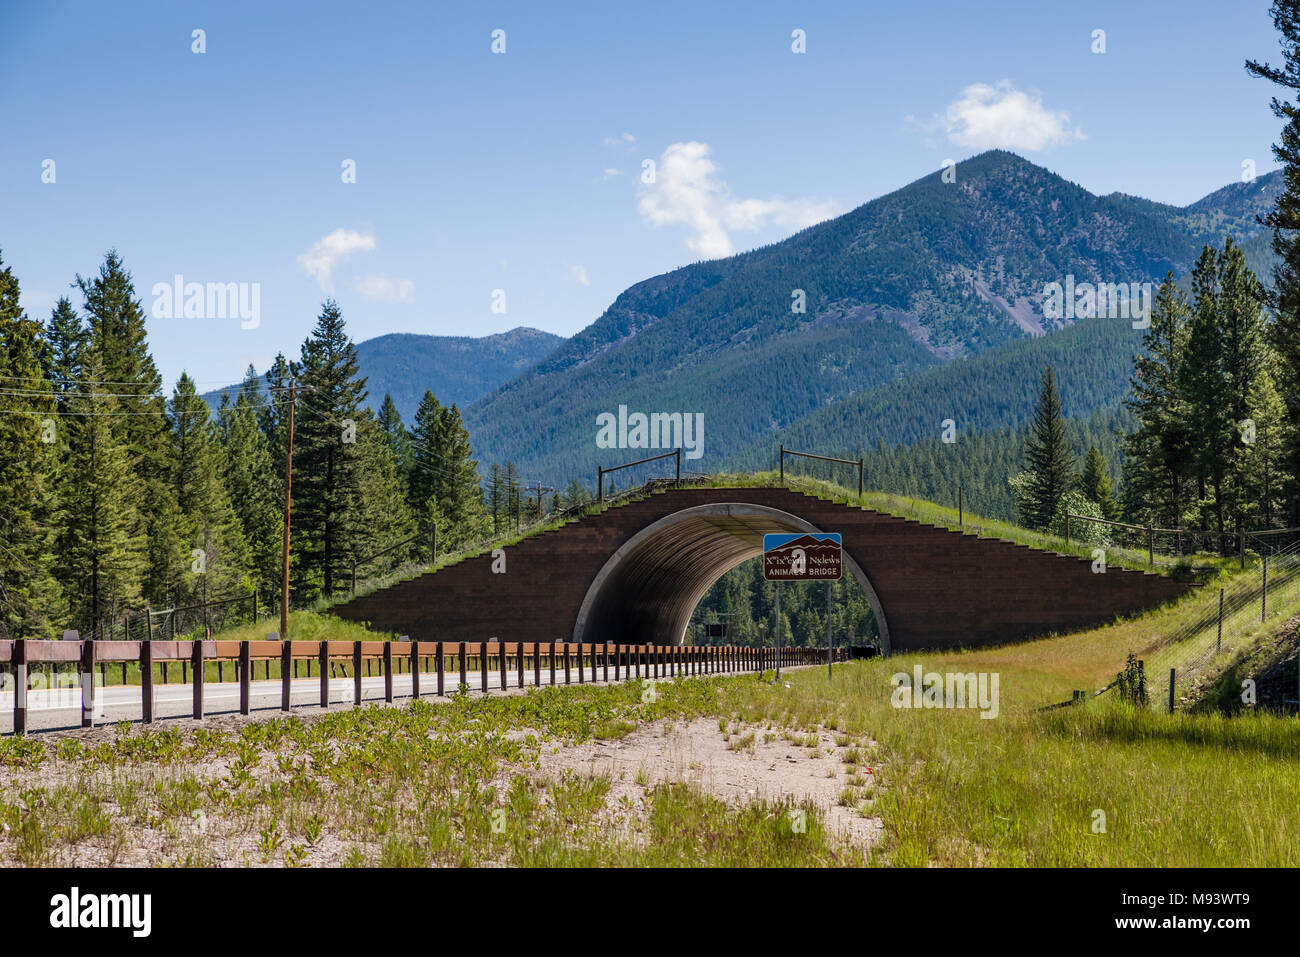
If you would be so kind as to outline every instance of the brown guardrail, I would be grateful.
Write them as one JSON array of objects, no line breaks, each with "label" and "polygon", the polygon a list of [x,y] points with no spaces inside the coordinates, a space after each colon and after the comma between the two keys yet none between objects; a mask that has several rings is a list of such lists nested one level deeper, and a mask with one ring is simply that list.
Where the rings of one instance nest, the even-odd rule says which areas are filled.
[{"label": "brown guardrail", "polygon": [[[202,640],[183,641],[75,640],[0,640],[0,660],[13,680],[13,734],[26,734],[33,666],[75,664],[81,697],[82,727],[93,726],[96,690],[103,688],[106,665],[121,665],[126,686],[126,665],[134,663],[140,668],[141,718],[146,724],[155,721],[155,665],[160,665],[164,685],[169,661],[182,663],[182,682],[190,671],[193,691],[192,717],[202,719],[205,714],[206,663],[232,664],[240,690],[239,713],[250,714],[255,662],[264,662],[268,681],[272,660],[280,661],[281,711],[291,711],[291,688],[301,662],[306,661],[309,679],[313,662],[319,666],[320,707],[329,708],[329,681],[341,659],[352,665],[354,707],[362,705],[362,665],[369,677],[372,663],[384,681],[384,701],[394,700],[393,674],[411,675],[411,698],[422,698],[421,676],[434,678],[435,695],[445,696],[449,672],[467,687],[471,669],[480,675],[480,691],[489,692],[493,677],[504,691],[511,671],[517,675],[517,687],[526,687],[527,663],[531,663],[534,688],[542,685],[544,658],[551,685],[571,683],[575,664],[578,684],[591,680],[613,681],[754,671],[825,663],[826,649],[798,647],[756,648],[741,646],[680,646],[558,642],[547,643],[418,641],[404,638],[392,641]],[[836,649],[835,660],[845,661],[845,649]],[[100,668],[101,683],[93,681],[96,665]],[[224,683],[223,668],[217,682]]]}]

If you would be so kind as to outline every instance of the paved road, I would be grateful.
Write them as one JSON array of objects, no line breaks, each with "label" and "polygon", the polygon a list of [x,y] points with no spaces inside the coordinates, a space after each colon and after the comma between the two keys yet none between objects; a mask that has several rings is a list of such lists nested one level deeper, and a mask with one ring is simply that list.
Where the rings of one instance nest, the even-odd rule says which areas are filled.
[{"label": "paved road", "polygon": [[[64,729],[81,726],[81,693],[79,687],[28,691],[28,731]],[[96,687],[96,724],[110,724],[121,720],[140,721],[142,716],[140,686]],[[187,683],[155,683],[155,718],[184,718],[192,716],[192,687]],[[235,682],[208,682],[204,686],[204,703],[206,715],[237,714],[239,707],[239,685]],[[281,680],[253,680],[250,685],[251,710],[279,709],[281,701]],[[320,680],[318,676],[291,681],[291,707],[319,710]],[[332,678],[329,683],[330,708],[347,707],[353,704],[354,678]],[[362,677],[362,702],[384,701],[384,678]],[[10,691],[0,693],[0,733],[12,732],[14,693]],[[411,697],[411,675],[403,673],[393,675],[394,699]],[[436,674],[421,673],[421,696],[436,699]],[[481,693],[480,673],[468,672],[468,684],[473,695]],[[448,671],[444,679],[447,692],[454,691],[459,683],[459,672]],[[603,669],[584,669],[587,683],[602,683]],[[500,693],[500,674],[489,672],[489,691]],[[517,671],[507,673],[507,687],[518,693]],[[533,687],[533,670],[525,670],[524,687]],[[543,685],[549,685],[549,670],[544,666],[541,675]],[[564,684],[563,668],[557,668],[556,685]],[[578,667],[572,666],[571,683],[578,684]]]}]

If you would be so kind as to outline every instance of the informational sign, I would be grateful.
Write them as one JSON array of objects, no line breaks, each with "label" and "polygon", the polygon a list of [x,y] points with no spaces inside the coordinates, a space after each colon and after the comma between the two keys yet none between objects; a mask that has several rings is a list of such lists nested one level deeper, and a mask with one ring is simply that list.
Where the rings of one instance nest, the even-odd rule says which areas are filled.
[{"label": "informational sign", "polygon": [[764,579],[771,581],[838,580],[842,574],[842,539],[840,533],[780,533],[764,535]]}]

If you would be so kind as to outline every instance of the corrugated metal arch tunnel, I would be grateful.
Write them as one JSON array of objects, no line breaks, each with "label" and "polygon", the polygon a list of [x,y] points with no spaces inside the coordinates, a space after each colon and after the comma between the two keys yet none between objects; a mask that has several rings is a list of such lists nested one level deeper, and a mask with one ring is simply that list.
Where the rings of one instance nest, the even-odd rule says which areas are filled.
[{"label": "corrugated metal arch tunnel", "polygon": [[[761,554],[764,533],[837,531],[819,528],[796,515],[778,509],[746,503],[716,503],[689,508],[667,515],[633,535],[607,560],[587,590],[573,630],[573,641],[601,642],[616,634],[622,643],[681,644],[694,609],[717,580],[734,567]],[[889,632],[884,609],[870,582],[846,550],[843,555],[844,565],[860,583],[874,611],[883,651],[889,651]]]}]

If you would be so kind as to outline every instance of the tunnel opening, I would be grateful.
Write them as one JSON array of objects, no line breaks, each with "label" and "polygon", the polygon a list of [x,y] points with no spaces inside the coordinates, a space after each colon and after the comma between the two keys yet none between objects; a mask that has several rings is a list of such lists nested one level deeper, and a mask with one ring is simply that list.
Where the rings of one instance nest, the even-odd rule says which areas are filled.
[{"label": "tunnel opening", "polygon": [[[719,578],[745,561],[761,556],[763,534],[779,532],[827,531],[790,512],[746,503],[717,503],[685,509],[663,517],[631,537],[606,562],[588,589],[575,624],[572,640],[586,642],[614,641],[635,644],[683,644],[694,610]],[[852,576],[871,606],[881,649],[889,651],[887,615],[869,581],[846,549],[844,556],[845,576]]]}]

